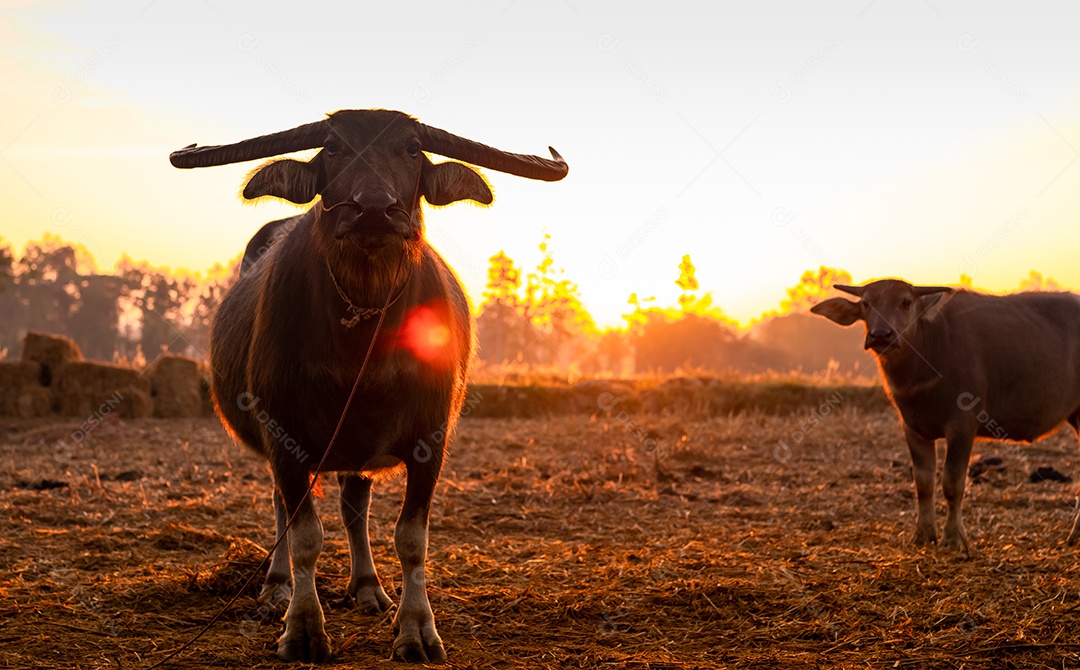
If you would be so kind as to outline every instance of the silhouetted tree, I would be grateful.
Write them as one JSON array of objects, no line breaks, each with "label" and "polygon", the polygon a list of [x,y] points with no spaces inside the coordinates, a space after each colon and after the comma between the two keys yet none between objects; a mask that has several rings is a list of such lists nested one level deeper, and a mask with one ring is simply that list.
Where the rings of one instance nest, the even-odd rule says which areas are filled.
[{"label": "silhouetted tree", "polygon": [[830,295],[833,285],[840,284],[852,284],[852,277],[848,272],[824,266],[820,266],[816,272],[809,270],[803,273],[798,284],[787,290],[788,298],[781,303],[781,312],[787,312],[805,311]]},{"label": "silhouetted tree", "polygon": [[1057,281],[1048,277],[1044,278],[1042,274],[1034,270],[1031,270],[1028,277],[1020,282],[1017,291],[1040,291],[1053,292],[1062,291],[1063,289]]},{"label": "silhouetted tree", "polygon": [[102,360],[113,360],[117,352],[117,342],[119,318],[119,306],[118,301],[123,291],[123,281],[116,276],[96,274],[79,279],[79,300],[69,319],[69,332],[76,340],[84,356],[88,358]]},{"label": "silhouetted tree", "polygon": [[675,283],[682,291],[678,299],[679,305],[683,312],[687,311],[696,300],[696,292],[699,288],[699,283],[696,278],[696,269],[691,260],[689,255],[684,255],[679,266],[679,276]]},{"label": "silhouetted tree", "polygon": [[75,248],[48,237],[41,241],[28,244],[22,256],[15,265],[17,288],[17,301],[22,317],[17,322],[22,335],[28,330],[37,330],[71,336],[70,319],[80,298],[78,273]]},{"label": "silhouetted tree", "polygon": [[16,319],[19,314],[14,271],[15,259],[13,249],[7,244],[2,244],[0,248],[0,358],[5,351],[17,350],[18,338]]},{"label": "silhouetted tree", "polygon": [[564,277],[564,271],[556,267],[550,245],[550,236],[545,234],[539,246],[541,259],[534,271],[526,275],[522,296],[521,272],[503,251],[489,259],[488,281],[478,321],[481,359],[500,364],[514,360],[531,365],[556,365],[566,369],[575,361],[580,361],[591,344],[587,339],[595,333],[593,321],[581,301],[577,285]]},{"label": "silhouetted tree", "polygon": [[624,317],[628,322],[634,348],[637,369],[671,373],[679,369],[705,369],[715,371],[738,369],[745,347],[734,322],[727,318],[719,307],[714,305],[711,294],[697,295],[699,284],[696,278],[696,269],[688,255],[683,255],[675,283],[682,290],[678,298],[679,309],[645,308],[633,294],[629,303],[635,307],[634,313]]},{"label": "silhouetted tree", "polygon": [[542,257],[535,270],[526,277],[524,314],[540,338],[539,346],[529,347],[534,362],[568,368],[585,346],[583,339],[596,331],[592,318],[581,303],[578,285],[563,277],[565,271],[555,266],[550,244],[550,234],[545,234],[539,246]]},{"label": "silhouetted tree", "polygon": [[528,342],[527,337],[531,329],[523,313],[519,293],[521,285],[521,274],[510,257],[501,251],[489,259],[488,280],[483,296],[478,322],[479,355],[481,359],[498,364],[506,363],[517,359]]}]

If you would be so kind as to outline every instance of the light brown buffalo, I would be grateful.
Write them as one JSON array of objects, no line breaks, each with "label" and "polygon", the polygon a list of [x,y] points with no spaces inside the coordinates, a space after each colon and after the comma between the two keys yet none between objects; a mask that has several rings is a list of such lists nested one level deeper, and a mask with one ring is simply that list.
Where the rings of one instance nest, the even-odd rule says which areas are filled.
[{"label": "light brown buffalo", "polygon": [[[918,505],[915,540],[918,545],[937,542],[934,504],[935,440],[943,437],[948,445],[942,487],[949,508],[941,545],[969,549],[962,519],[962,503],[973,440],[983,438],[1030,442],[1042,437],[1066,421],[1080,432],[1080,297],[1069,293],[1022,293],[998,297],[944,287],[921,287],[888,278],[859,287],[835,286],[862,299],[857,302],[837,297],[816,305],[811,311],[844,326],[863,320],[866,328],[865,348],[873,350],[892,400],[900,414],[913,462]],[[1080,537],[1080,513],[1067,540],[1074,545]]]}]

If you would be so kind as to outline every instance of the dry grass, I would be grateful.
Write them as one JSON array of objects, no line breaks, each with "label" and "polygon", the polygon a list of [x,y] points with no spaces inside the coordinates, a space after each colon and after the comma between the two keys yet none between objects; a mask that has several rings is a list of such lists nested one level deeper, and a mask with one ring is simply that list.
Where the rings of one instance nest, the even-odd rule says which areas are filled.
[{"label": "dry grass", "polygon": [[715,380],[725,383],[744,383],[797,384],[809,386],[881,386],[874,367],[861,367],[841,372],[831,366],[825,370],[810,372],[802,370],[773,370],[757,373],[733,370],[722,372],[707,368],[680,369],[674,373],[654,371],[643,371],[628,377],[605,373],[594,375],[565,370],[559,367],[516,363],[491,363],[479,360],[470,369],[470,379],[473,384],[488,385],[540,386],[571,386],[584,380],[605,381],[633,381],[638,388],[650,388],[672,379],[695,378],[706,380]]},{"label": "dry grass", "polygon": [[493,385],[473,383],[468,396],[478,401],[469,414],[479,418],[537,418],[582,413],[589,414],[613,410],[616,415],[622,412],[630,414],[671,415],[701,420],[713,417],[757,412],[772,415],[788,415],[814,408],[841,406],[866,411],[882,411],[891,407],[881,386],[814,384],[775,379],[696,377],[662,379],[591,379],[568,384]]},{"label": "dry grass", "polygon": [[[985,443],[976,449],[1002,456],[1006,467],[971,487],[966,520],[978,553],[972,557],[910,546],[914,515],[908,459],[894,414],[839,407],[810,429],[811,414],[775,418],[758,412],[702,421],[652,415],[463,420],[433,508],[429,564],[432,606],[454,668],[604,667],[621,668],[774,667],[990,668],[1075,666],[1080,660],[1080,587],[1074,552],[1061,546],[1071,520],[1074,484],[1028,483],[1028,471],[1041,464],[1072,472],[1078,447],[1066,432],[1030,447]],[[187,639],[218,609],[260,558],[272,535],[269,475],[257,458],[232,445],[214,419],[121,421],[109,418],[77,442],[78,423],[6,420],[0,427],[0,663],[6,667],[144,667]],[[320,502],[327,535],[318,581],[339,663],[352,668],[387,663],[392,639],[391,616],[365,617],[341,604],[347,580],[347,546],[330,483]],[[281,613],[260,608],[251,592],[172,667],[283,667],[272,655]],[[395,594],[402,578],[392,548],[392,526],[401,492],[401,480],[378,485],[373,510],[373,551],[388,592]]]}]

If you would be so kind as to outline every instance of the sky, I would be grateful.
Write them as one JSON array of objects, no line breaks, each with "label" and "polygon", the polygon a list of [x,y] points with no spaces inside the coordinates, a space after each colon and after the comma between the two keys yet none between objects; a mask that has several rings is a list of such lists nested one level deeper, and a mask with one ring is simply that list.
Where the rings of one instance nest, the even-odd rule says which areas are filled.
[{"label": "sky", "polygon": [[235,258],[262,223],[301,211],[283,202],[244,204],[238,194],[253,163],[183,171],[170,167],[168,153],[191,143],[220,144],[294,127],[339,109],[385,108],[405,111],[426,123],[505,150],[543,155],[553,145],[571,166],[567,179],[550,184],[484,170],[497,197],[490,209],[459,204],[427,211],[428,238],[458,272],[475,302],[485,286],[488,258],[502,250],[527,270],[539,261],[538,243],[549,233],[554,257],[600,324],[617,325],[631,293],[674,305],[679,261],[690,253],[701,286],[728,315],[744,323],[777,306],[804,271],[825,265],[849,271],[856,282],[892,276],[923,284],[956,284],[963,273],[987,291],[1013,290],[1033,270],[1080,290],[1080,69],[1080,5],[1070,2],[1022,3],[868,0],[839,2],[669,3],[501,0],[496,2],[326,3],[135,0],[88,2],[6,1],[0,19],[0,73],[5,89],[0,121],[0,235],[17,249],[48,232],[85,245],[107,271],[124,254],[156,264],[199,271]]}]

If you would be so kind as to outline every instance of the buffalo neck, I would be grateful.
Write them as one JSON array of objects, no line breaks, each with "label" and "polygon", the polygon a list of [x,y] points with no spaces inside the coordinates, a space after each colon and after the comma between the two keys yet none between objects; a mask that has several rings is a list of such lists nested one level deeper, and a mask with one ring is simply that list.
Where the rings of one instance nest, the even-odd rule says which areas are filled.
[{"label": "buffalo neck", "polygon": [[408,244],[388,246],[382,249],[372,251],[350,246],[347,242],[328,252],[325,264],[329,291],[333,296],[334,302],[344,306],[344,299],[338,295],[338,287],[357,308],[382,308],[390,295],[398,291],[419,262],[419,255]]},{"label": "buffalo neck", "polygon": [[895,352],[887,352],[876,357],[879,365],[892,389],[898,391],[931,385],[942,377],[939,370],[940,364],[934,362],[942,360],[938,353],[947,333],[942,330],[922,327],[915,327],[913,332],[906,336]]},{"label": "buffalo neck", "polygon": [[422,254],[418,242],[383,249],[373,253],[358,249],[347,249],[342,253],[329,253],[321,265],[320,279],[316,283],[317,299],[327,305],[326,318],[332,335],[341,342],[350,342],[357,337],[366,341],[373,333],[381,312],[389,303],[383,326],[389,330],[397,327],[402,318],[404,304],[408,302]]}]

